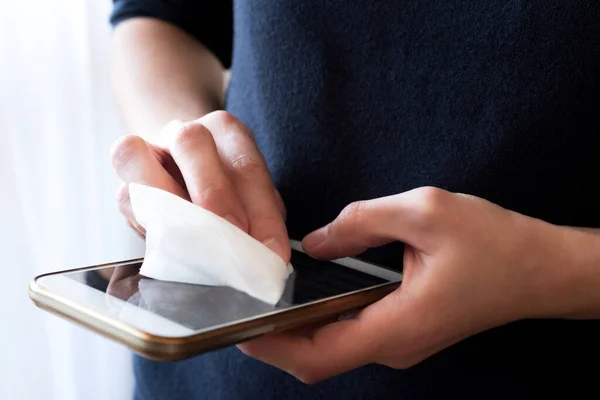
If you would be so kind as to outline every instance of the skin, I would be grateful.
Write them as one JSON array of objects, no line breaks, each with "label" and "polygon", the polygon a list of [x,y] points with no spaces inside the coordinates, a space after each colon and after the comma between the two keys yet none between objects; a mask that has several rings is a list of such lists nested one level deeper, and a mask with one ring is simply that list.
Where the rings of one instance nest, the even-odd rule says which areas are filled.
[{"label": "skin", "polygon": [[239,346],[243,352],[284,370],[306,383],[313,383],[366,364],[377,363],[394,368],[408,368],[422,361],[431,355],[476,333],[520,319],[543,318],[596,319],[600,317],[600,237],[596,234],[566,227],[559,227],[509,211],[479,198],[432,188],[419,188],[398,195],[351,204],[331,223],[306,237],[302,243],[308,253],[317,258],[327,259],[355,255],[368,248],[396,240],[406,243],[404,258],[404,279],[400,288],[382,300],[364,309],[354,319],[328,324],[307,334],[288,332],[261,338]]},{"label": "skin", "polygon": [[[269,177],[265,162],[257,148],[251,132],[233,116],[222,111],[211,112],[222,104],[226,74],[218,60],[193,38],[177,28],[155,19],[134,18],[119,25],[115,30],[112,43],[111,74],[115,96],[127,129],[137,134],[124,136],[116,141],[111,152],[112,165],[123,183],[117,194],[118,207],[131,225],[143,236],[144,232],[131,213],[127,183],[134,182],[162,188],[189,200],[224,217],[268,246],[286,261],[291,255],[284,222],[285,210],[280,197]],[[182,124],[179,120],[191,121]]]},{"label": "skin", "polygon": [[[306,383],[313,383],[369,363],[377,363],[396,368],[409,368],[441,350],[479,332],[517,320],[530,318],[600,319],[600,235],[596,229],[558,226],[504,209],[483,199],[425,186],[392,196],[353,203],[347,206],[334,221],[304,238],[303,247],[313,257],[325,259],[356,255],[368,248],[394,241],[405,242],[404,280],[400,288],[380,301],[364,309],[353,318],[259,338],[237,346],[246,354],[286,371]],[[290,252],[285,225],[285,208],[269,176],[267,168],[249,129],[233,116],[223,111],[210,112],[223,82],[218,76],[223,72],[217,61],[199,44],[177,29],[156,21],[136,19],[120,25],[115,32],[113,73],[117,98],[129,129],[141,133],[120,138],[111,150],[113,167],[124,183],[137,182],[167,190],[226,218],[268,246],[287,262]],[[125,184],[117,195],[120,209],[131,225],[143,234],[131,211]]]}]

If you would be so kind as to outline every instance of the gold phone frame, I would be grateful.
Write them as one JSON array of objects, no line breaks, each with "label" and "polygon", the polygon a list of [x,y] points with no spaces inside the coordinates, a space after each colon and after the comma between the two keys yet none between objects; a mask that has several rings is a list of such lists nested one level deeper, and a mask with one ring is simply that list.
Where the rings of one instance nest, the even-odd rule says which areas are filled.
[{"label": "gold phone frame", "polygon": [[402,281],[386,283],[354,292],[319,300],[278,312],[274,314],[254,317],[248,320],[184,337],[167,337],[151,334],[131,325],[75,302],[38,284],[38,280],[44,277],[88,270],[123,266],[143,262],[143,257],[124,261],[59,271],[43,274],[35,277],[29,284],[29,296],[37,307],[71,321],[78,325],[91,330],[109,339],[124,345],[133,351],[149,359],[159,361],[176,361],[252,339],[265,334],[277,332],[337,317],[341,314],[368,306],[384,297],[393,291],[400,285]]}]

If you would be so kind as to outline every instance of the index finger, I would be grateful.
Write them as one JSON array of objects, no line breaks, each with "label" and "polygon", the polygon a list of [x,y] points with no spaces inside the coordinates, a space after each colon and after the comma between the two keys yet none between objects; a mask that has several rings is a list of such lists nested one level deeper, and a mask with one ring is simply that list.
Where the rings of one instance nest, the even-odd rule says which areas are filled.
[{"label": "index finger", "polygon": [[248,127],[232,115],[223,111],[219,111],[204,116],[199,121],[209,129],[214,137],[215,143],[224,167],[243,205],[249,220],[249,235],[262,242],[281,257],[286,263],[290,258],[290,245],[282,211],[282,205],[277,198],[278,194],[272,180],[266,163]]},{"label": "index finger", "polygon": [[218,154],[212,134],[204,125],[197,120],[186,124],[171,125],[162,132],[168,144],[168,149],[180,170],[192,202],[224,218],[241,229],[247,231],[247,219],[244,209],[232,184],[223,167],[222,162]]}]

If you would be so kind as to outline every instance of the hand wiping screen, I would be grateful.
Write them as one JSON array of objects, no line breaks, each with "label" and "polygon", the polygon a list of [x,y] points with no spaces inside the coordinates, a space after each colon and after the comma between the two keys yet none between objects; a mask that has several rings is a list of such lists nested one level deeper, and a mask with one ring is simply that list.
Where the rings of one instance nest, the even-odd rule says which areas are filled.
[{"label": "hand wiping screen", "polygon": [[223,218],[186,200],[163,190],[138,184],[129,184],[132,209],[137,221],[146,231],[146,251],[140,274],[147,277],[160,280],[214,286],[229,286],[267,303],[274,304],[278,302],[284,292],[286,281],[293,270],[292,264],[287,264],[275,253],[263,244]]}]

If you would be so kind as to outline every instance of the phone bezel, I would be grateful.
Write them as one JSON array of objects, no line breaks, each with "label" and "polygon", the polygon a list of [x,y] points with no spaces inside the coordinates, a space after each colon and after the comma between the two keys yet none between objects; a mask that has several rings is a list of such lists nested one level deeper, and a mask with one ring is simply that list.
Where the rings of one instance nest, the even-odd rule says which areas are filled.
[{"label": "phone bezel", "polygon": [[[78,325],[91,330],[109,339],[122,344],[144,357],[159,361],[177,361],[210,351],[243,342],[265,334],[277,332],[337,317],[341,314],[368,306],[384,297],[396,289],[402,283],[402,274],[398,282],[391,282],[332,297],[319,300],[276,312],[254,317],[210,330],[206,330],[183,337],[171,337],[152,334],[118,319],[104,314],[84,304],[80,304],[64,295],[38,284],[39,279],[50,276],[96,269],[109,268],[142,263],[144,258],[128,260],[42,274],[34,278],[29,286],[29,296],[37,307],[71,321]],[[366,263],[378,268],[389,269],[372,263]],[[90,286],[88,290],[97,290]],[[357,260],[362,263],[366,261]]]}]

